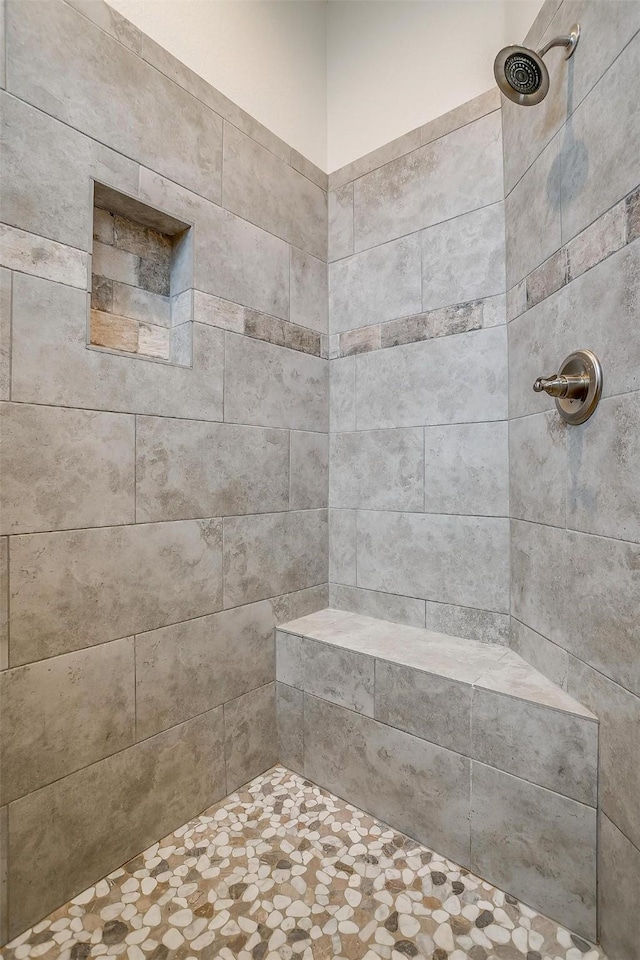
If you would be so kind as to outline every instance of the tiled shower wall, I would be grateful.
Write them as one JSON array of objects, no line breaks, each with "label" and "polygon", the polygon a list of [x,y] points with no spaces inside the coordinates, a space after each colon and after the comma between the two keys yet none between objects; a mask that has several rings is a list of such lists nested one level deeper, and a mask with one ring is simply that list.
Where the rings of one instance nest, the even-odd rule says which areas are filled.
[{"label": "tiled shower wall", "polygon": [[[527,112],[506,101],[503,105],[506,211],[509,367],[511,517],[512,646],[593,711],[600,719],[599,840],[599,918],[602,941],[610,960],[629,960],[640,956],[640,501],[640,112],[635,88],[640,71],[640,4],[568,1],[546,3],[528,41],[534,47],[580,22],[582,31],[577,53],[568,63],[550,53],[551,91],[540,107]],[[536,376],[552,373],[569,351],[588,347],[600,357],[604,376],[603,398],[594,416],[581,427],[564,427],[551,400],[530,390]]]},{"label": "tiled shower wall", "polygon": [[[276,761],[273,625],[327,604],[328,362],[319,355],[326,350],[326,176],[168,55],[103,3],[50,1],[6,4],[6,64],[1,67],[3,138],[1,313],[2,600],[5,605],[1,650],[2,750],[0,857],[2,864],[2,936],[14,935],[167,832]],[[193,227],[193,367],[124,356],[88,346],[94,179]]]},{"label": "tiled shower wall", "polygon": [[507,644],[509,629],[507,356],[502,151],[500,100],[495,89],[329,177],[329,280],[331,380],[330,577],[332,605],[481,640]]}]

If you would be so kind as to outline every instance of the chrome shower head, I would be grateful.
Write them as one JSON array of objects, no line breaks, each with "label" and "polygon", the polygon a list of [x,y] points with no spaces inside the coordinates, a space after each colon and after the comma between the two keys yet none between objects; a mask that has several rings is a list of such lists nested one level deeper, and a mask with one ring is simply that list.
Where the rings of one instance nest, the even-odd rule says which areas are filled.
[{"label": "chrome shower head", "polygon": [[494,64],[494,76],[499,87],[506,97],[519,105],[532,106],[543,100],[549,90],[549,73],[542,59],[553,46],[564,46],[567,50],[565,58],[571,57],[577,45],[580,32],[579,24],[575,24],[572,28],[569,36],[557,37],[548,42],[537,52],[521,46],[509,46],[502,49],[496,57]]}]

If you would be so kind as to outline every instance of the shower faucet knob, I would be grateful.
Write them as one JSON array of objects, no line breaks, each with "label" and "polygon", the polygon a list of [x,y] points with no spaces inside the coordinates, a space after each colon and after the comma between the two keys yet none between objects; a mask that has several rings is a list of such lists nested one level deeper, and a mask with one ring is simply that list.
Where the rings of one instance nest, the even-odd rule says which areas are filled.
[{"label": "shower faucet knob", "polygon": [[589,387],[589,378],[586,374],[582,375],[571,375],[555,374],[550,377],[541,377],[536,380],[533,386],[535,392],[545,392],[549,395],[558,398],[564,398],[582,400],[586,397]]},{"label": "shower faucet knob", "polygon": [[603,378],[601,365],[597,357],[590,350],[579,350],[566,357],[558,372],[547,377],[540,377],[533,383],[533,390],[537,393],[545,392],[556,399],[556,407],[563,420],[570,424],[580,424],[586,421],[595,410],[601,395]]}]

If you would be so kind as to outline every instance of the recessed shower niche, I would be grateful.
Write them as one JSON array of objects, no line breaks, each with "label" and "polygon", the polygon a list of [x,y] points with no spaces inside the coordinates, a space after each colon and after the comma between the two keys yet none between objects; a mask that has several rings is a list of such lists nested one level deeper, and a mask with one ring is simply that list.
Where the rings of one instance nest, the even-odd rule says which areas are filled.
[{"label": "recessed shower niche", "polygon": [[193,245],[193,226],[95,181],[93,211],[93,245],[88,346],[120,353],[141,359],[150,359],[190,366],[192,361]]}]

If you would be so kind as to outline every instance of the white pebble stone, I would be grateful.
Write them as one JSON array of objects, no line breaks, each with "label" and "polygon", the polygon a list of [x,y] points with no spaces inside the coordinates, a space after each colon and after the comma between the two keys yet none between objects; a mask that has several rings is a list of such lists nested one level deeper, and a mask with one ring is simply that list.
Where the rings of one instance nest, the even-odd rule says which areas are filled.
[{"label": "white pebble stone", "polygon": [[185,927],[192,921],[192,911],[189,909],[182,909],[169,916],[168,921],[172,926],[179,927]]},{"label": "white pebble stone", "polygon": [[131,932],[125,937],[125,942],[129,944],[138,944],[145,941],[150,931],[150,927],[143,927],[139,929]]},{"label": "white pebble stone", "polygon": [[213,942],[215,938],[215,932],[211,931],[207,931],[191,942],[190,949],[198,952],[202,950]]},{"label": "white pebble stone", "polygon": [[376,909],[374,913],[374,917],[376,921],[380,922],[384,922],[390,914],[390,910],[388,904],[380,904]]},{"label": "white pebble stone", "polygon": [[120,916],[124,908],[124,904],[120,903],[114,903],[116,904],[111,904],[103,908],[100,912],[100,917],[103,921],[107,922]]},{"label": "white pebble stone", "polygon": [[209,924],[209,928],[213,930],[220,928],[226,924],[229,919],[230,915],[227,910],[223,910],[223,911],[211,920]]},{"label": "white pebble stone", "polygon": [[274,930],[274,931],[269,940],[269,949],[275,951],[276,951],[286,943],[286,933],[280,929]]},{"label": "white pebble stone", "polygon": [[453,951],[455,947],[451,927],[447,924],[441,924],[433,934],[433,938],[436,945],[449,952]]},{"label": "white pebble stone", "polygon": [[157,903],[151,905],[151,906],[143,917],[143,923],[148,927],[157,926],[162,921],[162,916],[160,907]]},{"label": "white pebble stone", "polygon": [[408,938],[412,938],[420,931],[420,923],[416,918],[407,914],[399,914],[399,929],[403,936]]},{"label": "white pebble stone", "polygon": [[283,914],[279,910],[275,910],[271,913],[270,913],[265,922],[269,928],[274,929],[280,925],[283,919]]},{"label": "white pebble stone", "polygon": [[540,950],[544,942],[544,936],[538,932],[533,930],[528,930],[528,937],[529,947],[533,950]]},{"label": "white pebble stone", "polygon": [[75,897],[70,902],[76,905],[83,905],[89,903],[95,896],[95,888],[96,887],[92,886]]},{"label": "white pebble stone", "polygon": [[510,931],[506,930],[505,928],[492,923],[485,928],[485,933],[494,943],[503,944],[509,943],[511,939]]},{"label": "white pebble stone", "polygon": [[461,907],[460,902],[457,896],[453,895],[443,903],[443,909],[452,916],[458,916],[461,911]]},{"label": "white pebble stone", "polygon": [[122,920],[126,922],[130,921],[137,913],[136,907],[132,904],[127,904],[122,911],[121,916]]},{"label": "white pebble stone", "polygon": [[344,894],[346,900],[349,905],[355,908],[361,903],[362,895],[359,890],[349,887],[345,889]]},{"label": "white pebble stone", "polygon": [[79,932],[83,930],[83,924],[81,918],[75,916],[70,923],[70,929],[75,932]]},{"label": "white pebble stone", "polygon": [[515,945],[523,954],[527,952],[528,940],[528,936],[527,931],[520,927],[513,930],[512,934],[512,938]]},{"label": "white pebble stone", "polygon": [[145,955],[141,948],[137,945],[128,946],[127,953],[128,960],[145,960]]},{"label": "white pebble stone", "polygon": [[155,877],[145,877],[141,883],[141,890],[143,895],[148,896],[155,889],[157,885],[157,881]]},{"label": "white pebble stone", "polygon": [[335,916],[339,923],[342,921],[350,920],[354,913],[353,908],[349,904],[345,904],[341,907],[340,907]]},{"label": "white pebble stone", "polygon": [[96,884],[95,889],[95,894],[96,898],[101,898],[108,895],[111,889],[109,884],[106,879],[102,879]]},{"label": "white pebble stone", "polygon": [[323,933],[329,936],[333,935],[337,931],[338,925],[337,921],[335,917],[331,917],[327,922],[323,928]]},{"label": "white pebble stone", "polygon": [[121,890],[122,893],[129,893],[138,890],[139,884],[138,880],[134,877],[131,877],[122,885]]},{"label": "white pebble stone", "polygon": [[194,939],[204,931],[207,926],[207,920],[204,918],[195,918],[191,924],[184,928],[183,933],[186,939],[190,941]]},{"label": "white pebble stone", "polygon": [[383,927],[380,927],[376,930],[374,940],[379,944],[388,946],[392,946],[395,942],[395,940],[391,933]]},{"label": "white pebble stone", "polygon": [[294,917],[303,917],[307,916],[311,913],[309,906],[302,901],[298,900],[292,903],[287,909],[287,915]]},{"label": "white pebble stone", "polygon": [[181,933],[176,929],[174,928],[167,931],[162,938],[162,942],[169,950],[177,950],[184,942],[184,938]]},{"label": "white pebble stone", "polygon": [[432,918],[435,922],[439,924],[448,923],[450,918],[449,919],[449,914],[447,914],[444,910],[438,909],[433,911]]},{"label": "white pebble stone", "polygon": [[345,935],[351,935],[359,933],[359,928],[353,921],[349,920],[342,920],[338,926],[339,932]]}]

